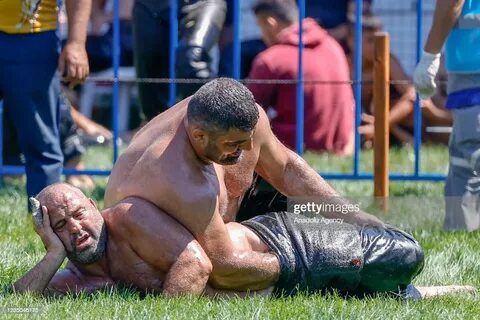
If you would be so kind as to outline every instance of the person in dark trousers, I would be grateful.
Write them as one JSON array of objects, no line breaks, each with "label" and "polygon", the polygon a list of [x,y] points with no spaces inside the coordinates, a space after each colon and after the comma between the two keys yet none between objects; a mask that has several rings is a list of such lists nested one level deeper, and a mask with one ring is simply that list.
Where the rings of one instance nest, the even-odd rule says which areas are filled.
[{"label": "person in dark trousers", "polygon": [[[225,18],[226,8],[224,0],[179,0],[179,45],[176,52],[176,78],[185,78],[208,79],[214,77],[211,50],[218,41]],[[169,49],[170,39],[170,0],[135,0],[132,17],[134,37],[134,61],[138,78],[168,78],[170,53]],[[168,108],[169,90],[169,83],[138,83],[140,105],[147,122]],[[189,96],[199,88],[201,84],[178,84],[177,93],[179,99]]]}]

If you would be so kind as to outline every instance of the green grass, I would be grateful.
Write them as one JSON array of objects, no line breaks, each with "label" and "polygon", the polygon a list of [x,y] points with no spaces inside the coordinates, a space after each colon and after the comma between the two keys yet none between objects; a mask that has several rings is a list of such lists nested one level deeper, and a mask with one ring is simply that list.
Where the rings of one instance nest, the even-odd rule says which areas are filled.
[{"label": "green grass", "polygon": [[[312,319],[478,319],[480,315],[480,296],[443,297],[425,301],[400,301],[386,296],[364,299],[344,299],[333,294],[325,296],[301,296],[285,299],[271,299],[259,298],[210,301],[204,298],[188,298],[166,299],[156,296],[143,297],[126,289],[100,292],[90,297],[69,297],[58,299],[47,299],[25,295],[12,295],[5,289],[38,261],[44,254],[43,246],[33,231],[26,213],[26,198],[24,194],[24,181],[9,179],[0,190],[0,289],[0,318],[25,318],[34,316],[41,318],[107,319],[114,318],[150,319],[154,318],[177,319]],[[443,210],[442,183],[412,182],[392,182],[390,188],[390,210],[386,215],[376,205],[371,196],[373,191],[372,181],[330,181],[335,188],[370,211],[382,216],[385,220],[412,231],[426,251],[426,268],[413,282],[419,285],[469,284],[480,288],[480,233],[449,233],[442,231]],[[427,146],[422,149],[422,172],[446,173],[448,157],[445,147]],[[317,170],[323,172],[351,172],[352,160],[323,155],[308,154],[304,157]],[[413,169],[413,152],[411,148],[392,149],[390,165],[392,172],[411,173]],[[85,158],[89,167],[108,168],[110,164],[110,152],[101,148],[91,148]],[[96,177],[97,189],[90,194],[102,205],[102,197],[107,180],[103,177]],[[7,313],[7,308],[38,307],[41,312],[28,315]],[[363,152],[361,159],[361,172],[369,172],[372,167],[372,152]]]}]

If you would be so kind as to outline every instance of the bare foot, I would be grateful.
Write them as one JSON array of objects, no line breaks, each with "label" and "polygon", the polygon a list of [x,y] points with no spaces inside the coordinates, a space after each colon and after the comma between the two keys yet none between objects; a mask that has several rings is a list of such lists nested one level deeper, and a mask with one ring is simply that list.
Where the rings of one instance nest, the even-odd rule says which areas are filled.
[{"label": "bare foot", "polygon": [[467,294],[465,293],[474,294],[477,292],[476,288],[472,286],[454,285],[450,285],[446,286],[442,286],[420,287],[415,287],[420,293],[423,299],[452,294]]}]

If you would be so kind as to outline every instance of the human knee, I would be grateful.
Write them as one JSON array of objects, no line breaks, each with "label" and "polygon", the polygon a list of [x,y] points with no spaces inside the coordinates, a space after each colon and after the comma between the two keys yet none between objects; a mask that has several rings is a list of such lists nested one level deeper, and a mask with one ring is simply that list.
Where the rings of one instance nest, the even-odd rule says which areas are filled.
[{"label": "human knee", "polygon": [[424,265],[424,254],[423,250],[421,246],[415,238],[409,234],[400,230],[391,228],[395,234],[395,241],[399,242],[397,244],[398,250],[395,250],[400,253],[400,258],[398,266],[398,274],[399,280],[403,280],[402,282],[406,284],[410,283],[423,269]]},{"label": "human knee", "polygon": [[360,231],[362,238],[362,244],[365,264],[364,269],[370,272],[373,270],[375,274],[388,275],[389,279],[394,280],[395,286],[401,284],[409,284],[414,277],[422,271],[424,263],[424,254],[421,246],[412,236],[400,230],[388,225],[383,228],[375,227],[364,228]]}]

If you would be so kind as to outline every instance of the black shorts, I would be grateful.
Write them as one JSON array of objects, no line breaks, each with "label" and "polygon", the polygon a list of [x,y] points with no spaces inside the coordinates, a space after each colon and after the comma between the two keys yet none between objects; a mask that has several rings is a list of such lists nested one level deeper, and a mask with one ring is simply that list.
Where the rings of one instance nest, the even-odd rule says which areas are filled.
[{"label": "black shorts", "polygon": [[241,223],[256,233],[270,248],[273,253],[278,257],[280,265],[280,276],[274,288],[274,295],[292,295],[300,292],[311,293],[327,291],[334,289],[341,293],[359,296],[378,293],[390,293],[404,295],[413,278],[423,269],[424,257],[422,249],[417,241],[410,235],[391,226],[381,227],[360,227],[344,223],[324,221],[320,218],[308,218],[301,215],[287,212],[275,212],[257,216]]}]

